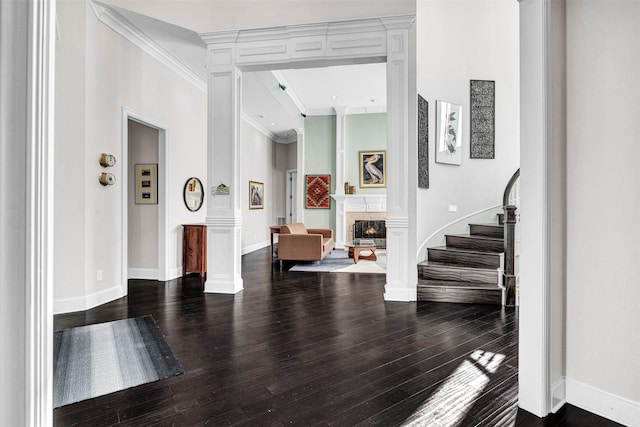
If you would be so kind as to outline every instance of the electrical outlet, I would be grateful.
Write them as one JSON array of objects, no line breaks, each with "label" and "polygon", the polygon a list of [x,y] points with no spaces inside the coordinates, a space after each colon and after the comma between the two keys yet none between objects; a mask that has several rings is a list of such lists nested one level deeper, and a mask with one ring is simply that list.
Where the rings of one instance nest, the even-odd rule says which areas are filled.
[{"label": "electrical outlet", "polygon": [[102,281],[103,279],[103,271],[101,270],[97,270],[96,277],[96,281]]},{"label": "electrical outlet", "polygon": [[457,212],[458,210],[458,206],[456,205],[449,205],[448,207],[448,211],[451,212]]}]

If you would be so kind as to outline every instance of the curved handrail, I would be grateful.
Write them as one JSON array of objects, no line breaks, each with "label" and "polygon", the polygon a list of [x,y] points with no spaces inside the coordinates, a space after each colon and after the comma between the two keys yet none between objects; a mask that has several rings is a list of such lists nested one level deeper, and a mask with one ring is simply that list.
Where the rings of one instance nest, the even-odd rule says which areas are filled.
[{"label": "curved handrail", "polygon": [[516,182],[520,175],[520,168],[518,168],[510,179],[505,188],[503,195],[503,206],[508,206],[509,196]]},{"label": "curved handrail", "polygon": [[504,221],[504,261],[503,286],[505,290],[503,304],[510,306],[515,305],[516,299],[516,283],[517,279],[515,273],[515,228],[517,220],[516,214],[517,206],[509,205],[509,196],[520,174],[520,168],[513,175],[506,186],[503,197]]}]

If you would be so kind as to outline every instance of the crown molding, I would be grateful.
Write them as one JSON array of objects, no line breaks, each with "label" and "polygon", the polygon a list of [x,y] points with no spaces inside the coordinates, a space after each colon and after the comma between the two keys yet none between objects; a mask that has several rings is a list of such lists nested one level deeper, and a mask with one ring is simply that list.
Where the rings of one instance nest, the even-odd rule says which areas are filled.
[{"label": "crown molding", "polygon": [[285,92],[293,102],[296,106],[300,112],[306,115],[307,108],[298,96],[292,86],[280,70],[273,70],[272,73],[279,83],[283,84],[287,88]]},{"label": "crown molding", "polygon": [[253,127],[262,134],[267,137],[273,140],[277,139],[276,138],[276,135],[264,126],[258,122],[250,116],[244,112],[242,112],[242,120],[243,120]]},{"label": "crown molding", "polygon": [[156,42],[129,20],[110,5],[94,0],[88,0],[98,20],[106,25],[163,64],[203,92],[207,93],[207,84],[205,80],[199,76],[168,50]]},{"label": "crown molding", "polygon": [[273,141],[277,143],[286,144],[292,143],[297,141],[297,131],[293,130],[291,131],[295,134],[292,137],[286,138],[274,133],[258,122],[250,116],[243,112],[242,115],[242,119],[259,132]]},{"label": "crown molding", "polygon": [[408,29],[415,20],[415,15],[399,15],[395,16],[350,20],[336,21],[319,24],[305,24],[242,30],[199,33],[200,37],[208,44],[253,42],[261,41],[287,39],[299,37],[313,37],[360,33],[380,32],[392,29]]}]

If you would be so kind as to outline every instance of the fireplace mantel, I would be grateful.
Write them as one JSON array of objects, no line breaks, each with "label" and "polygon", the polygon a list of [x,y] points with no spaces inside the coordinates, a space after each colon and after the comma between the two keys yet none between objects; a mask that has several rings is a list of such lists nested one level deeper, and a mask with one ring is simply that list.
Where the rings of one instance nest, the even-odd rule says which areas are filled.
[{"label": "fireplace mantel", "polygon": [[371,194],[352,194],[348,195],[342,194],[334,194],[330,196],[336,201],[335,217],[336,215],[335,248],[344,248],[346,233],[346,212],[352,212],[375,213],[386,213],[386,202],[387,198],[386,194],[379,194],[373,193]]},{"label": "fireplace mantel", "polygon": [[335,194],[331,195],[338,205],[336,211],[342,208],[343,212],[386,212],[386,202],[387,198],[386,194],[377,194],[357,194],[343,195]]}]

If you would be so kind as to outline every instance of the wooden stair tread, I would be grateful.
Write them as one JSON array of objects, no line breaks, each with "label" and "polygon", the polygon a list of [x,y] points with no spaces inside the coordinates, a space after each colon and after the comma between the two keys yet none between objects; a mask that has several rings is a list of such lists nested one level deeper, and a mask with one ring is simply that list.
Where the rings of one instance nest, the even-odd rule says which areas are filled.
[{"label": "wooden stair tread", "polygon": [[482,240],[501,242],[505,241],[504,240],[503,238],[493,237],[481,235],[459,234],[445,234],[445,236],[460,237],[465,238],[470,238]]},{"label": "wooden stair tread", "polygon": [[502,291],[502,288],[501,288],[495,284],[479,283],[472,282],[452,281],[437,280],[427,279],[420,279],[418,282],[418,287],[450,288],[467,289],[471,290],[475,289],[490,290]]},{"label": "wooden stair tread", "polygon": [[420,267],[432,266],[437,267],[441,267],[471,271],[484,270],[494,272],[501,269],[497,268],[473,267],[467,266],[455,265],[434,261],[430,261],[426,260],[416,264]]},{"label": "wooden stair tread", "polygon": [[472,249],[467,249],[454,247],[440,246],[435,247],[431,247],[427,249],[429,250],[433,249],[436,250],[456,252],[473,253],[487,255],[498,255],[504,252],[497,252],[488,250]]},{"label": "wooden stair tread", "polygon": [[470,227],[472,225],[485,226],[489,226],[503,228],[503,224],[493,223],[469,223]]}]

